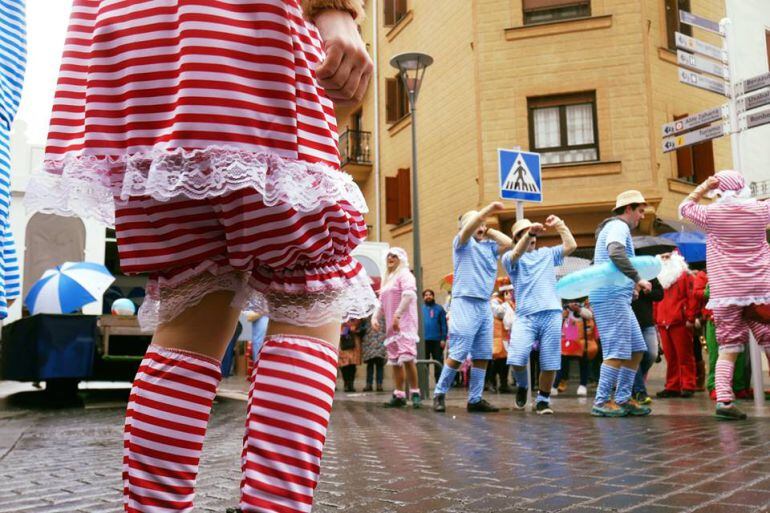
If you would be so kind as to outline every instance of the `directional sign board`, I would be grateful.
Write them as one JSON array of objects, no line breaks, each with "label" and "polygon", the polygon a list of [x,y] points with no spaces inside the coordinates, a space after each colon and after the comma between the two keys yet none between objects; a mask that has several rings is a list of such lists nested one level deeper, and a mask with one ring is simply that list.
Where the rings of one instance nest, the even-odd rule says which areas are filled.
[{"label": "directional sign board", "polygon": [[703,89],[718,93],[727,96],[727,89],[725,84],[722,80],[714,79],[686,69],[679,68],[679,81]]},{"label": "directional sign board", "polygon": [[500,194],[501,199],[534,202],[542,202],[543,198],[542,191],[542,178],[540,160],[540,154],[513,150],[498,149],[499,178]]},{"label": "directional sign board", "polygon": [[697,127],[709,124],[727,117],[727,110],[726,106],[721,106],[710,109],[667,124],[663,125],[662,130],[663,137],[666,137],[679,134]]},{"label": "directional sign board", "polygon": [[743,126],[745,122],[745,128],[748,129],[770,123],[770,109],[746,115],[746,116],[742,124]]},{"label": "directional sign board", "polygon": [[769,72],[745,80],[737,84],[736,89],[736,94],[740,95],[752,92],[759,89],[770,86],[770,72]]},{"label": "directional sign board", "polygon": [[724,124],[717,124],[691,132],[686,133],[678,136],[665,138],[662,144],[662,148],[664,153],[670,152],[681,148],[723,136],[726,132]]},{"label": "directional sign board", "polygon": [[680,50],[677,50],[677,59],[679,64],[686,67],[700,71],[722,78],[727,79],[729,75],[727,67],[722,64],[706,58]]},{"label": "directional sign board", "polygon": [[700,54],[723,62],[727,62],[727,56],[725,51],[721,48],[711,44],[702,41],[679,32],[675,32],[675,40],[677,48]]},{"label": "directional sign board", "polygon": [[742,97],[737,100],[737,109],[739,113],[747,111],[770,104],[770,89],[768,89],[755,94]]},{"label": "directional sign board", "polygon": [[719,23],[693,14],[683,10],[679,10],[679,14],[680,22],[703,29],[716,34],[724,35]]}]

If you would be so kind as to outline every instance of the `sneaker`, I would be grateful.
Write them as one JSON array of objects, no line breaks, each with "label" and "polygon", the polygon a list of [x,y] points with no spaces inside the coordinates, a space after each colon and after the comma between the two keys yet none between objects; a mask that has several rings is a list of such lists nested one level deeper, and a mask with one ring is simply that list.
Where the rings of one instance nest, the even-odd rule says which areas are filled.
[{"label": "sneaker", "polygon": [[583,385],[580,385],[577,389],[577,396],[579,396],[583,397],[587,396],[587,387]]},{"label": "sneaker", "polygon": [[538,401],[534,407],[534,411],[539,415],[549,415],[554,413],[551,407],[549,402],[543,401]]},{"label": "sneaker", "polygon": [[526,388],[518,387],[517,390],[515,399],[513,405],[515,409],[520,410],[525,409],[528,397],[528,389]]},{"label": "sneaker", "polygon": [[445,399],[445,394],[435,394],[433,400],[433,410],[436,412],[446,412]]},{"label": "sneaker", "polygon": [[421,406],[421,398],[419,393],[413,393],[411,396],[412,405],[414,409],[419,409]]},{"label": "sneaker", "polygon": [[618,405],[621,409],[625,410],[628,416],[646,416],[651,413],[651,409],[647,406],[643,406],[639,404],[636,400],[632,399],[623,404]]},{"label": "sneaker", "polygon": [[753,391],[750,389],[746,389],[739,391],[735,392],[735,395],[736,399],[753,399]]},{"label": "sneaker", "polygon": [[634,396],[634,400],[641,405],[648,405],[652,403],[652,398],[645,392],[637,392]]},{"label": "sneaker", "polygon": [[690,390],[683,390],[681,393],[681,397],[684,398],[692,398],[694,395],[694,391]]},{"label": "sneaker", "polygon": [[620,407],[613,402],[610,401],[602,405],[593,405],[591,412],[591,416],[602,417],[624,417],[628,415],[628,411]]},{"label": "sneaker", "polygon": [[559,389],[555,387],[552,387],[551,390],[550,395],[553,396],[557,396],[559,393]]},{"label": "sneaker", "polygon": [[732,403],[728,405],[718,402],[716,407],[715,418],[722,420],[744,420],[748,417],[745,413],[740,410]]},{"label": "sneaker", "polygon": [[681,393],[678,391],[664,389],[656,393],[656,397],[661,398],[665,398],[680,397]]},{"label": "sneaker", "polygon": [[498,412],[500,409],[492,405],[484,399],[482,399],[475,403],[467,403],[467,411],[474,413],[483,413]]},{"label": "sneaker", "polygon": [[390,400],[382,405],[386,408],[400,408],[406,406],[407,403],[406,398],[393,395]]}]

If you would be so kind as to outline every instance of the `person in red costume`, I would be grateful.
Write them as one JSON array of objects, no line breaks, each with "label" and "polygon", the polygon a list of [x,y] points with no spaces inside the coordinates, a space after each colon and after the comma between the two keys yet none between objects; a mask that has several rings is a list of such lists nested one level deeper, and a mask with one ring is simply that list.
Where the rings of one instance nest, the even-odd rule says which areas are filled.
[{"label": "person in red costume", "polygon": [[692,292],[692,279],[684,258],[677,252],[661,255],[662,269],[658,278],[664,290],[663,300],[654,304],[655,317],[667,364],[665,389],[657,393],[657,397],[692,397],[696,388],[696,368],[692,337],[692,331],[696,314],[696,304]]}]

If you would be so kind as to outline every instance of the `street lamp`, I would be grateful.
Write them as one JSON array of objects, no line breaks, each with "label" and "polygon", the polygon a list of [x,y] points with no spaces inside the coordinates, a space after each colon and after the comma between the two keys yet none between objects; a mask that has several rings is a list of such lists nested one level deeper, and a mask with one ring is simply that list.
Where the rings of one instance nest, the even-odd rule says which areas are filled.
[{"label": "street lamp", "polygon": [[[420,243],[419,206],[417,160],[416,131],[416,102],[425,71],[433,62],[433,58],[426,54],[414,52],[395,55],[390,61],[391,66],[397,69],[407,92],[411,114],[412,152],[412,163],[411,174],[413,253],[414,269],[417,291],[418,332],[420,343],[418,347],[418,358],[423,361],[426,357],[422,309],[418,302],[422,299],[423,288]],[[418,380],[422,398],[428,398],[428,375],[427,368],[421,367],[418,371]]]}]

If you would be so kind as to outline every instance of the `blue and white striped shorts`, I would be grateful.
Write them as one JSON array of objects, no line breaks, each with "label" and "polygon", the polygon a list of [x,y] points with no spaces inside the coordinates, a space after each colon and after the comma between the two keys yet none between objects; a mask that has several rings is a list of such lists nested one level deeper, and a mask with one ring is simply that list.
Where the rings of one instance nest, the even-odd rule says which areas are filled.
[{"label": "blue and white striped shorts", "polygon": [[627,360],[631,358],[632,353],[647,351],[647,346],[640,327],[629,302],[625,297],[620,299],[591,304],[601,343],[603,358]]},{"label": "blue and white striped shorts", "polygon": [[534,342],[539,341],[539,362],[541,371],[560,371],[561,357],[561,340],[562,312],[557,310],[539,312],[529,315],[517,317],[513,324],[507,362],[509,365],[524,366],[528,363]]},{"label": "blue and white striped shorts", "polygon": [[493,347],[493,315],[489,301],[484,299],[460,297],[452,299],[451,305],[449,327],[449,358],[459,362],[464,362],[469,355],[474,360],[491,360]]}]

